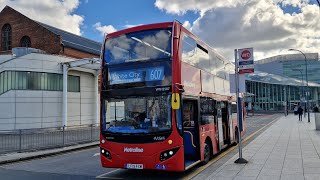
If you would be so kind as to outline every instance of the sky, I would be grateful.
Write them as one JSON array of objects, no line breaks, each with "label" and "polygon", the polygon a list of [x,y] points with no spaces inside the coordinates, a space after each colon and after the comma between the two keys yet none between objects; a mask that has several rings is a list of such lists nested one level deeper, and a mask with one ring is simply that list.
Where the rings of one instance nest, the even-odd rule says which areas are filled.
[{"label": "sky", "polygon": [[186,27],[205,42],[222,54],[228,59],[233,61],[234,57],[234,49],[254,47],[254,57],[256,60],[282,54],[291,54],[288,49],[293,48],[298,49],[306,53],[320,53],[320,9],[316,0],[107,0],[0,0],[0,10],[8,5],[22,13],[30,18],[56,27],[99,42],[103,42],[103,34],[112,32],[130,27],[139,25],[178,20]]}]

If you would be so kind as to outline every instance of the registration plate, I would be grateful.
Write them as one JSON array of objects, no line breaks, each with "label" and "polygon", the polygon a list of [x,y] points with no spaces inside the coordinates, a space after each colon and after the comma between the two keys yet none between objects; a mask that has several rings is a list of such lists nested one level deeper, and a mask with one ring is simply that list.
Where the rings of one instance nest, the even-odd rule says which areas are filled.
[{"label": "registration plate", "polygon": [[126,168],[129,169],[143,169],[143,164],[126,164]]}]

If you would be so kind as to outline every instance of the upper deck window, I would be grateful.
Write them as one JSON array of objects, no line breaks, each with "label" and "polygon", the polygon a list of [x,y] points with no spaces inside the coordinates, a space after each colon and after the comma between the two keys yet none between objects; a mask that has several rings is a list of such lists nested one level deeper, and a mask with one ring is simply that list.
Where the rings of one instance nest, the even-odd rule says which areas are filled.
[{"label": "upper deck window", "polygon": [[184,34],[182,43],[182,61],[183,61],[191,65],[196,66],[198,65],[199,59],[195,56],[197,48],[197,44],[195,40],[188,36]]},{"label": "upper deck window", "polygon": [[104,58],[104,62],[109,65],[130,62],[134,62],[141,61],[162,59],[171,57],[171,48],[172,36],[171,29],[152,29],[154,30],[149,30],[130,33],[108,39],[106,41],[105,45]]},{"label": "upper deck window", "polygon": [[210,64],[209,60],[210,58],[207,49],[199,44],[192,38],[185,34],[184,34],[182,43],[182,61],[206,71],[210,72]]}]

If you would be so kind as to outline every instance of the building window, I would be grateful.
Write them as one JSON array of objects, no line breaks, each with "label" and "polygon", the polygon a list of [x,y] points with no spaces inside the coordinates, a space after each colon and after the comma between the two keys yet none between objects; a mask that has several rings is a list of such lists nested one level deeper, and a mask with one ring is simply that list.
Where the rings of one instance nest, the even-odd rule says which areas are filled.
[{"label": "building window", "polygon": [[12,50],[11,49],[11,44],[12,30],[10,24],[5,24],[2,28],[2,51]]},{"label": "building window", "polygon": [[[0,95],[10,90],[33,90],[56,91],[62,91],[63,89],[63,75],[61,74],[35,72],[13,71],[4,71],[0,73]],[[80,92],[80,77],[78,76],[74,76],[68,75],[68,92]]]},{"label": "building window", "polygon": [[23,36],[21,39],[20,43],[21,47],[31,47],[31,41],[29,36]]}]

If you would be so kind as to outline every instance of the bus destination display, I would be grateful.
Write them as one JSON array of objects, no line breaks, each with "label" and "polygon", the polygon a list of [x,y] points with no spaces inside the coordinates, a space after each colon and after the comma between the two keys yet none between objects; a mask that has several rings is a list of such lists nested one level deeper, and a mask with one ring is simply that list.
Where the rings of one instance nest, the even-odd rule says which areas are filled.
[{"label": "bus destination display", "polygon": [[110,81],[110,85],[117,84],[133,83],[137,82],[154,81],[160,81],[164,79],[164,67],[152,67],[150,68],[145,68],[128,70],[120,71],[116,71],[110,72],[110,77],[109,75]]}]

